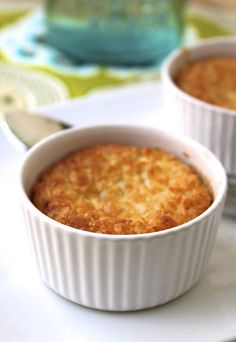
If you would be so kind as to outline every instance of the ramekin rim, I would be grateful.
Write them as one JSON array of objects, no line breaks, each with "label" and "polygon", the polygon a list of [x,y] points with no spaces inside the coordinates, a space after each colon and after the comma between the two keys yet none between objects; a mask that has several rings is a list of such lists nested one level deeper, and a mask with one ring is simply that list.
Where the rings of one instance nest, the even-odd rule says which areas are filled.
[{"label": "ramekin rim", "polygon": [[[20,183],[20,196],[25,204],[34,212],[36,216],[41,216],[42,220],[47,222],[48,224],[53,225],[56,229],[64,231],[68,233],[81,235],[86,237],[110,240],[131,240],[148,239],[181,233],[181,232],[192,228],[216,211],[224,199],[227,191],[227,176],[224,167],[214,154],[204,146],[198,142],[188,137],[182,136],[164,131],[158,128],[154,128],[149,126],[128,124],[114,124],[107,125],[91,125],[80,127],[73,127],[63,131],[53,134],[42,140],[31,148],[26,154],[23,160],[19,171]],[[180,141],[185,142],[187,146],[188,143],[208,153],[217,165],[218,171],[221,175],[222,181],[220,185],[220,188],[210,207],[201,214],[186,223],[167,229],[155,232],[136,234],[108,234],[92,232],[68,226],[49,217],[43,213],[32,203],[23,186],[23,179],[24,165],[28,158],[45,144],[47,144],[65,134],[70,134],[70,132],[79,131],[86,129],[100,129],[103,128],[120,128],[146,129],[161,133],[172,138],[176,138]]]},{"label": "ramekin rim", "polygon": [[212,104],[196,98],[193,96],[185,92],[175,84],[170,74],[170,67],[175,63],[176,59],[187,51],[193,51],[205,47],[207,48],[216,43],[222,45],[227,43],[231,43],[236,45],[236,35],[234,36],[224,37],[208,38],[193,44],[193,45],[178,48],[169,55],[166,59],[161,68],[161,77],[163,81],[168,82],[168,85],[171,86],[174,91],[183,98],[194,104],[196,104],[200,107],[225,115],[232,116],[236,116],[236,110],[231,109]]}]

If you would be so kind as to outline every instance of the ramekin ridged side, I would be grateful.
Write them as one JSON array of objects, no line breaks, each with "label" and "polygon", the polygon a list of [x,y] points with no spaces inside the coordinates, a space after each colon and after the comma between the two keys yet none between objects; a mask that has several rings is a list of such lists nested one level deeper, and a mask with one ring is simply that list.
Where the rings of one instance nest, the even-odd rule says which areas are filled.
[{"label": "ramekin ridged side", "polygon": [[199,278],[205,268],[216,234],[222,208],[218,208],[205,220],[175,234],[164,235],[159,237],[139,238],[130,240],[125,238],[112,240],[107,237],[95,237],[77,234],[77,232],[65,232],[58,229],[57,224],[42,222],[41,218],[33,215],[31,210],[24,209],[30,239],[42,280],[52,289],[65,298],[80,304],[97,309],[122,311],[143,309],[167,302],[181,295],[193,286]]},{"label": "ramekin ridged side", "polygon": [[162,69],[162,76],[164,88],[164,113],[167,120],[176,120],[179,132],[196,140],[203,144],[213,152],[220,159],[228,174],[232,175],[236,175],[236,111],[209,104],[199,100],[185,93],[175,84],[173,79],[178,69],[190,61],[211,57],[230,56],[236,57],[236,37],[224,38],[209,39],[186,48],[180,49],[172,54],[166,61]]},{"label": "ramekin ridged side", "polygon": [[[176,298],[191,288],[199,279],[205,268],[213,246],[224,204],[226,188],[226,177],[223,167],[219,162],[207,149],[190,139],[170,136],[165,132],[150,128],[122,126],[106,127],[99,126],[86,129],[75,129],[55,135],[41,143],[30,151],[23,164],[21,182],[21,196],[26,224],[31,245],[42,280],[49,287],[62,296],[72,301],[92,308],[116,311],[124,311],[144,309],[165,303]],[[156,146],[170,150],[173,146],[172,154],[175,149],[176,154],[194,163],[197,159],[201,171],[205,170],[205,174],[214,194],[215,199],[211,207],[198,217],[178,227],[154,233],[131,235],[113,235],[93,233],[71,228],[53,220],[40,212],[30,201],[30,187],[40,171],[53,161],[49,158],[54,158],[53,162],[68,152],[72,146],[91,143],[103,140],[115,143],[119,142]],[[207,173],[208,168],[212,169]]]}]

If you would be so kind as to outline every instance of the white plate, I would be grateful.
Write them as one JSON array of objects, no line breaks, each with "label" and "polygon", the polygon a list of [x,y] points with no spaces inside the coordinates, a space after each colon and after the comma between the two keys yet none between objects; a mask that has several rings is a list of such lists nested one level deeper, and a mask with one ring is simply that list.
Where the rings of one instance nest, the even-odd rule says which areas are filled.
[{"label": "white plate", "polygon": [[[235,221],[228,218],[223,218],[214,250],[205,273],[196,286],[182,297],[168,304],[152,309],[139,312],[121,313],[112,313],[97,311],[85,308],[67,301],[55,294],[44,286],[39,279],[34,262],[31,258],[27,237],[17,198],[17,171],[23,155],[13,150],[0,131],[0,206],[1,210],[0,245],[0,341],[9,342],[48,342],[55,341],[104,342],[129,341],[133,339],[137,341],[179,341],[184,342],[195,341],[212,342],[236,340],[236,232]],[[131,86],[90,96],[85,99],[50,107],[43,110],[45,114],[49,114],[82,126],[98,123],[118,123],[123,122],[153,125],[163,125],[160,114],[161,102],[161,88],[159,84],[152,83],[143,85]]]}]

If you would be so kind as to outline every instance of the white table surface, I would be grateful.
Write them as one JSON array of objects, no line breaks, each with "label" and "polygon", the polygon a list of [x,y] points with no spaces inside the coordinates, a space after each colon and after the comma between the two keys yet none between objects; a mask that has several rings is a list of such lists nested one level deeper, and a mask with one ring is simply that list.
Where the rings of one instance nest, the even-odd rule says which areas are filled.
[{"label": "white table surface", "polygon": [[[0,130],[0,210],[1,214],[0,235],[0,342],[52,342],[56,341],[105,342],[128,341],[132,340],[139,341],[201,341],[205,342],[236,341],[236,225],[233,219],[223,217],[215,245],[207,268],[198,284],[186,294],[178,299],[165,305],[151,309],[138,312],[116,313],[98,311],[86,308],[67,301],[51,291],[40,280],[28,243],[17,192],[19,167],[24,156],[23,152],[16,151],[9,143]],[[62,118],[66,118],[71,122],[83,125],[94,123],[115,122],[132,122],[159,125],[158,115],[161,104],[161,86],[156,84],[145,86],[133,87],[103,94],[60,106],[49,107],[43,112]]]}]

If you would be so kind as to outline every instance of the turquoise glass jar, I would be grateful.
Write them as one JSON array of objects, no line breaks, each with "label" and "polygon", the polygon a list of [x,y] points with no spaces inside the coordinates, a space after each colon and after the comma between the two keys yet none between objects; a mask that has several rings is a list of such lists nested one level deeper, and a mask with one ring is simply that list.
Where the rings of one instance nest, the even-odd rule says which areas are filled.
[{"label": "turquoise glass jar", "polygon": [[155,63],[160,63],[166,55],[181,44],[181,39],[184,20],[184,10],[185,0],[75,0],[47,0],[45,8],[47,27],[47,34],[49,43],[55,46],[82,61],[103,63],[108,64],[129,64],[133,65]]}]

